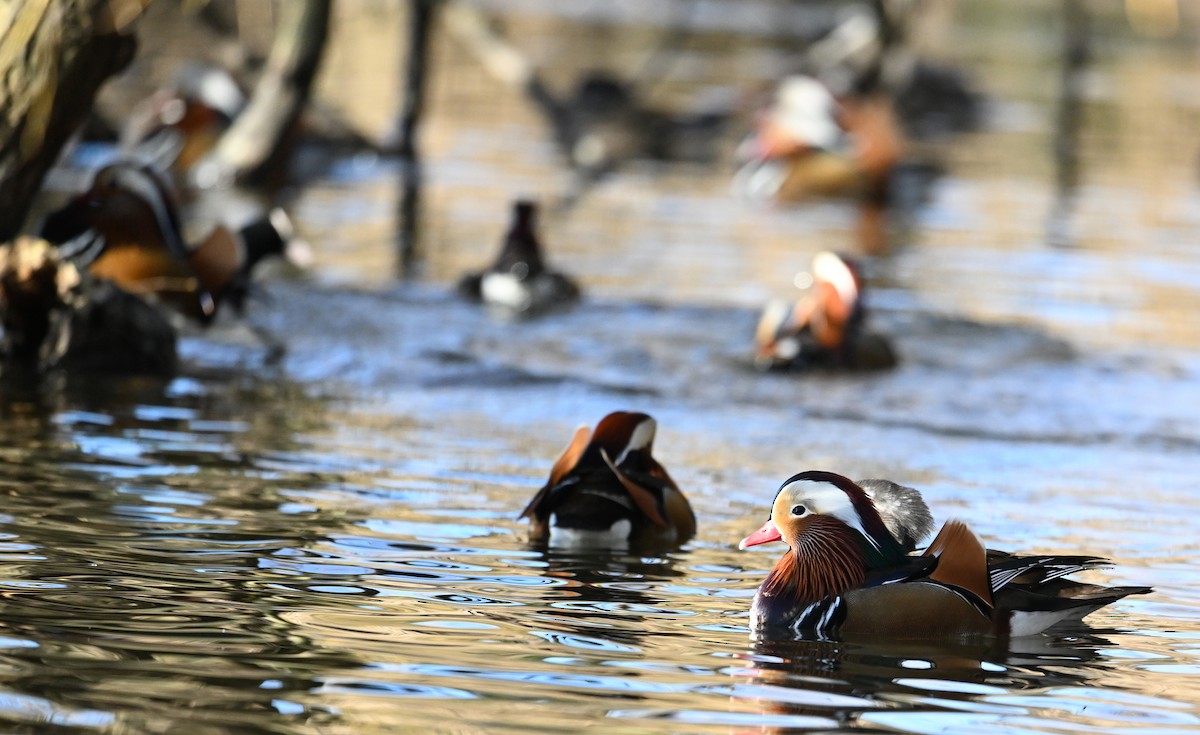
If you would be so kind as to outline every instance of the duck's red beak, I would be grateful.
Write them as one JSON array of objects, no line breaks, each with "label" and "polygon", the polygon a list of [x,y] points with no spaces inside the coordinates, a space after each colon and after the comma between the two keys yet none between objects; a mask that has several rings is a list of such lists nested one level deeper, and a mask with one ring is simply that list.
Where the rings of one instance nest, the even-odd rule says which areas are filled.
[{"label": "duck's red beak", "polygon": [[769,519],[765,524],[756,531],[745,538],[739,543],[739,549],[743,550],[751,546],[782,540],[782,536],[772,520]]}]

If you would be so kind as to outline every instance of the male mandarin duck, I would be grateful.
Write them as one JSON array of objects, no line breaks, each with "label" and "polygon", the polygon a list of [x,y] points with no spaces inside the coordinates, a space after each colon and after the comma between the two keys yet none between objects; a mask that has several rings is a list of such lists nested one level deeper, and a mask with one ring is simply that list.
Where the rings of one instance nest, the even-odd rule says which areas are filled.
[{"label": "male mandarin duck", "polygon": [[245,106],[247,98],[240,86],[227,71],[207,64],[186,63],[176,72],[170,85],[160,90],[136,106],[121,133],[121,146],[123,151],[164,171],[170,171],[181,184],[185,175],[205,156],[213,150]]},{"label": "male mandarin duck", "polygon": [[810,275],[811,285],[807,294],[797,303],[774,302],[765,309],[757,327],[755,364],[764,369],[803,368],[882,369],[896,365],[896,356],[889,339],[865,329],[866,310],[863,297],[864,285],[857,266],[852,259],[823,250],[814,257]]},{"label": "male mandarin duck", "polygon": [[120,161],[98,170],[89,189],[44,219],[40,236],[59,246],[63,257],[130,292],[155,295],[176,305],[186,314],[207,323],[214,316],[219,302],[228,302],[240,310],[248,293],[251,270],[265,257],[284,254],[291,236],[291,223],[280,208],[236,231],[221,224],[194,247],[184,243],[178,205],[166,180],[151,166],[131,161]]},{"label": "male mandarin duck", "polygon": [[891,532],[862,485],[830,472],[806,471],[789,478],[777,492],[769,521],[740,543],[740,548],[781,540],[791,546],[758,589],[751,610],[752,629],[758,637],[867,637],[910,638],[1034,635],[1061,621],[1075,620],[1128,595],[1150,592],[1149,587],[1105,587],[1064,580],[1065,575],[1105,564],[1102,558],[1082,556],[1026,556],[986,551],[977,537],[961,521],[948,521],[922,555],[909,556]]},{"label": "male mandarin duck", "polygon": [[739,151],[745,162],[734,179],[734,190],[752,199],[796,201],[816,196],[856,197],[860,203],[859,239],[861,247],[870,254],[887,250],[885,211],[890,177],[903,152],[903,136],[889,100],[881,95],[846,95],[838,99],[823,82],[809,76],[794,75],[780,83],[773,105],[760,117],[755,134]]},{"label": "male mandarin duck", "polygon": [[552,467],[549,479],[518,517],[531,519],[531,539],[554,546],[615,548],[682,544],[696,532],[696,520],[689,502],[667,472],[651,455],[656,429],[656,421],[647,414],[621,411],[609,414],[601,420],[592,432],[582,425],[565,451]]},{"label": "male mandarin duck", "polygon": [[482,273],[468,274],[459,283],[458,290],[470,299],[511,310],[516,313],[532,313],[575,302],[579,297],[579,289],[571,279],[560,273],[548,270],[544,262],[536,229],[536,206],[532,201],[520,200],[514,204],[513,222],[505,237],[501,251],[495,263]]}]

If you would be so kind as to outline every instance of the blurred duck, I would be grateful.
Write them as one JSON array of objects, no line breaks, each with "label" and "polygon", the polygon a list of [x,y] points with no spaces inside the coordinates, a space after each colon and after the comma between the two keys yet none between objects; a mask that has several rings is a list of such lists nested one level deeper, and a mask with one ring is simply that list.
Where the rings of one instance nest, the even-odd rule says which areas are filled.
[{"label": "blurred duck", "polygon": [[656,429],[656,421],[645,413],[615,412],[602,419],[593,432],[581,426],[568,447],[552,468],[548,482],[538,492],[519,517],[531,519],[531,540],[559,547],[594,548],[623,548],[682,544],[695,534],[696,520],[688,501],[666,471],[651,455]]},{"label": "blurred duck", "polygon": [[903,138],[889,100],[881,95],[835,97],[826,85],[812,77],[799,75],[786,78],[779,86],[773,105],[759,117],[755,132],[739,151],[744,163],[736,175],[733,188],[740,194],[751,199],[793,202],[816,196],[854,197],[860,201],[859,242],[865,253],[879,253],[887,250],[885,212],[890,177],[903,152]]},{"label": "blurred duck", "polygon": [[284,254],[291,242],[291,223],[281,208],[235,231],[221,224],[195,246],[185,245],[176,201],[166,180],[150,165],[123,160],[98,170],[89,189],[46,217],[40,236],[59,246],[61,256],[98,277],[110,280],[130,293],[152,294],[173,304],[186,315],[206,323],[214,317],[218,304],[227,302],[240,312],[249,293],[251,271],[264,257]]},{"label": "blurred duck", "polygon": [[1064,576],[1105,564],[1102,558],[1074,556],[1026,556],[986,551],[974,533],[960,521],[947,522],[924,553],[911,557],[891,532],[863,486],[830,472],[806,471],[789,478],[778,491],[767,523],[740,543],[740,548],[781,540],[791,546],[758,589],[750,612],[753,634],[763,638],[886,637],[890,639],[1035,635],[1062,621],[1078,621],[1090,613],[1128,595],[1150,592],[1149,587],[1107,587],[1065,581]]},{"label": "blurred duck", "polygon": [[796,303],[773,302],[765,309],[757,327],[755,364],[762,369],[883,369],[895,366],[897,359],[889,339],[865,329],[866,311],[863,298],[864,286],[857,267],[851,259],[824,250],[815,256],[811,267],[809,292]]},{"label": "blurred duck", "polygon": [[205,63],[194,62],[183,65],[175,74],[172,83],[135,107],[121,133],[121,148],[127,155],[147,163],[162,171],[170,172],[177,185],[184,186],[189,173],[198,162],[213,150],[245,106],[247,98],[239,85],[227,71]]},{"label": "blurred duck", "polygon": [[530,314],[573,303],[579,298],[580,293],[576,284],[566,275],[548,270],[543,260],[536,230],[536,206],[533,202],[522,200],[515,203],[512,225],[506,235],[498,259],[485,271],[463,277],[458,286],[460,292],[468,298],[520,314]]}]

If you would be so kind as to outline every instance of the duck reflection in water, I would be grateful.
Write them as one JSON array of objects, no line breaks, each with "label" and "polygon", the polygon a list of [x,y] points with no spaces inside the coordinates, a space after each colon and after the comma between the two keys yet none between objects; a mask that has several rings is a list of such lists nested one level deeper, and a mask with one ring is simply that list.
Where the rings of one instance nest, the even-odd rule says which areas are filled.
[{"label": "duck reflection in water", "polygon": [[679,611],[663,607],[663,596],[654,594],[654,588],[684,578],[684,573],[674,568],[674,556],[642,557],[608,549],[569,550],[549,548],[543,550],[547,577],[569,580],[569,585],[549,589],[557,599],[547,602],[547,610],[536,617],[545,630],[542,635],[568,647],[598,650],[629,650],[640,645],[650,627],[646,618],[668,618],[680,616]]},{"label": "duck reflection in water", "polygon": [[980,709],[995,713],[995,704],[974,702],[999,688],[1008,691],[1081,686],[1094,676],[1104,658],[1099,652],[1113,644],[1100,635],[1065,629],[1061,635],[1002,640],[994,639],[944,641],[933,647],[924,642],[755,641],[744,668],[732,669],[730,709],[751,712],[762,715],[763,726],[753,731],[763,733],[808,732],[822,720],[826,727],[888,727],[872,718],[877,711],[891,717]]}]

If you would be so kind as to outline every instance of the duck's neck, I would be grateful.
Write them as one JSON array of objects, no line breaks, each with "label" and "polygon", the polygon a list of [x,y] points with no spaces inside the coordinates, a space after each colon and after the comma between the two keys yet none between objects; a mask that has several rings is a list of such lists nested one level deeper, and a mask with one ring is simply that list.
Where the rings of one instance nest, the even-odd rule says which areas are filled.
[{"label": "duck's neck", "polygon": [[794,542],[791,549],[776,564],[759,589],[756,604],[766,623],[787,623],[773,618],[787,618],[814,602],[841,594],[862,584],[867,577],[867,559],[854,532],[838,521],[815,518],[802,537]]}]

